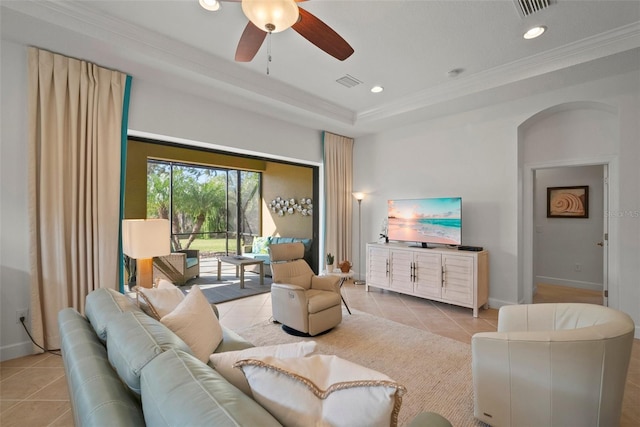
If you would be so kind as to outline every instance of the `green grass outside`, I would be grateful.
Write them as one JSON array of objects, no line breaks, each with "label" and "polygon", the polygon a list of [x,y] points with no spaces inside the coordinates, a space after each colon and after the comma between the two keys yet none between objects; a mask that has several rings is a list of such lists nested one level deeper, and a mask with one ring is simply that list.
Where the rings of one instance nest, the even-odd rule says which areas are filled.
[{"label": "green grass outside", "polygon": [[[197,249],[204,252],[226,252],[226,240],[221,238],[222,239],[195,239],[191,244],[189,249]],[[235,240],[231,240],[233,241],[229,241],[229,250],[231,253],[235,253]],[[181,244],[184,249],[188,239],[181,239]]]}]

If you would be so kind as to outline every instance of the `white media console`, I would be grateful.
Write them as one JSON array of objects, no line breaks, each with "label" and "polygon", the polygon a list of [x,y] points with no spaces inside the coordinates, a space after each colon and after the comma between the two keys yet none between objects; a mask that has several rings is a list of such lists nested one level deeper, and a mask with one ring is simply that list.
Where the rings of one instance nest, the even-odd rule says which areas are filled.
[{"label": "white media console", "polygon": [[464,251],[456,249],[411,247],[400,243],[368,243],[366,254],[366,291],[373,287],[447,303],[473,309],[473,316],[478,317],[479,308],[488,305],[489,279],[489,251]]}]

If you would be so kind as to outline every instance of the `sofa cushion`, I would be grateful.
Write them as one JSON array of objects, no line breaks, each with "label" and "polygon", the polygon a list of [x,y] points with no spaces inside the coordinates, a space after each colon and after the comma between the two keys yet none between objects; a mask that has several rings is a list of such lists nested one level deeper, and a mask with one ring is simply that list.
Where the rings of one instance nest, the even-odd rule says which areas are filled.
[{"label": "sofa cushion", "polygon": [[254,347],[254,345],[249,342],[232,330],[223,326],[222,328],[223,336],[222,341],[215,350],[214,353],[218,353],[230,351],[236,351]]},{"label": "sofa cushion", "polygon": [[145,365],[166,350],[176,348],[191,353],[191,348],[175,334],[158,321],[141,312],[130,312],[120,314],[107,324],[107,334],[109,338],[107,342],[108,357],[111,364],[118,373],[123,382],[135,393],[140,394],[140,374]]},{"label": "sofa cushion", "polygon": [[146,425],[157,427],[166,426],[256,426],[267,427],[281,425],[264,408],[236,388],[210,367],[190,355],[177,350],[170,350],[157,357],[143,368],[141,377],[142,403]]},{"label": "sofa cushion", "polygon": [[191,289],[186,297],[177,306],[173,311],[160,319],[161,323],[169,328],[183,340],[191,349],[193,354],[200,360],[206,363],[213,352],[223,339],[222,329],[218,320],[210,304],[199,287],[195,285]]},{"label": "sofa cushion", "polygon": [[117,315],[124,312],[142,312],[142,310],[128,297],[120,293],[113,289],[101,288],[89,293],[86,298],[85,314],[100,339],[105,342],[107,338],[107,324]]},{"label": "sofa cushion", "polygon": [[396,426],[403,395],[407,390],[385,375],[335,356],[321,355],[314,355],[306,357],[279,359],[270,356],[238,361],[235,365],[242,368],[250,385],[255,400],[265,408],[284,425],[302,427],[316,424],[318,419],[327,425],[338,426]]},{"label": "sofa cushion", "polygon": [[127,389],[109,363],[106,349],[95,333],[86,318],[81,315],[73,308],[65,308],[58,313],[58,322],[63,360],[75,424],[79,426],[145,426],[142,410],[136,397]]},{"label": "sofa cushion", "polygon": [[272,237],[270,244],[293,243],[298,242],[303,243],[305,249],[305,253],[310,252],[311,248],[312,239],[308,238],[283,237]]},{"label": "sofa cushion", "polygon": [[268,254],[256,253],[244,253],[243,256],[254,259],[264,261],[265,264],[270,264],[270,258]]}]

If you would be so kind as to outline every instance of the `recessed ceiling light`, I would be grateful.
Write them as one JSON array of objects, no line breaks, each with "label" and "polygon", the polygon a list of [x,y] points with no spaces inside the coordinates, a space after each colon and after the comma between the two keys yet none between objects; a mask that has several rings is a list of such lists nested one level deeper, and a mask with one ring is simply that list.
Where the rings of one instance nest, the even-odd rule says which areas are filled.
[{"label": "recessed ceiling light", "polygon": [[221,5],[220,4],[218,0],[199,0],[199,4],[205,9],[209,11],[215,11],[219,10]]},{"label": "recessed ceiling light", "polygon": [[371,88],[371,92],[374,93],[379,93],[383,91],[385,89],[381,86],[375,86]]},{"label": "recessed ceiling light", "polygon": [[546,27],[544,26],[535,26],[537,27],[533,27],[524,33],[523,37],[528,40],[536,38],[540,36],[546,31]]}]

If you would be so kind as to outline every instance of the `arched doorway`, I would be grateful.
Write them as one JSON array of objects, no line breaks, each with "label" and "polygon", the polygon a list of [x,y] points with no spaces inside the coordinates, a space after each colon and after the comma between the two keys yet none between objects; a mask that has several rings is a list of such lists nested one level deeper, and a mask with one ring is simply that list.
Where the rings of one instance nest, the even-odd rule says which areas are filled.
[{"label": "arched doorway", "polygon": [[[596,241],[581,241],[582,237],[579,232],[571,236],[573,247],[596,245],[601,242],[602,264],[601,275],[603,292],[610,297],[615,295],[615,283],[611,281],[609,265],[617,261],[615,250],[608,244],[618,231],[610,229],[606,216],[607,212],[617,206],[617,157],[619,138],[617,110],[605,104],[588,102],[576,102],[550,107],[528,119],[518,128],[519,171],[521,175],[519,222],[519,252],[521,256],[519,266],[521,280],[518,291],[520,302],[533,303],[533,295],[538,277],[536,267],[540,257],[536,255],[537,233],[544,233],[549,223],[540,220],[540,216],[536,216],[536,171],[600,165],[604,178],[598,182],[591,182],[601,194],[600,218],[591,219],[602,223],[601,238]],[[566,269],[582,269],[583,261],[565,253],[561,261]],[[568,221],[581,221],[578,219],[564,219]],[[575,254],[586,257],[585,253]],[[611,237],[607,241],[605,235]],[[540,202],[538,197],[538,211]]]}]

